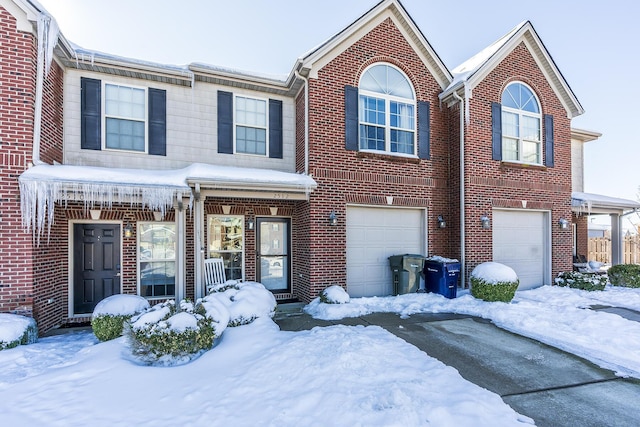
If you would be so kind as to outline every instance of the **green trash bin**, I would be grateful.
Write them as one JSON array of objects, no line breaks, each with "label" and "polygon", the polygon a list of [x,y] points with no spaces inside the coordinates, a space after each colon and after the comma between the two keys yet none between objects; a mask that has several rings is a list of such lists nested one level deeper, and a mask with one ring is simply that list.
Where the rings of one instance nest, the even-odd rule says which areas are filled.
[{"label": "green trash bin", "polygon": [[417,292],[422,288],[420,285],[422,278],[422,274],[424,259],[424,255],[414,254],[403,254],[401,255],[394,255],[389,257],[390,266],[392,271],[392,294],[397,295]]}]

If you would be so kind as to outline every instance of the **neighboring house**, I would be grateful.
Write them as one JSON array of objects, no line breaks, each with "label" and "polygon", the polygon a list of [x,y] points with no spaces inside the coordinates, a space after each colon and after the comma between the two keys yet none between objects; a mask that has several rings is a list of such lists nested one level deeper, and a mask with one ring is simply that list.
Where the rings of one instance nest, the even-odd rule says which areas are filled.
[{"label": "neighboring house", "polygon": [[524,289],[551,283],[555,274],[572,268],[572,233],[563,221],[582,221],[572,213],[572,119],[584,111],[529,21],[520,24],[498,41],[457,68],[448,70],[399,1],[383,0],[321,46],[299,58],[289,75],[280,79],[200,64],[174,67],[78,49],[58,33],[55,21],[33,0],[0,0],[1,111],[0,115],[3,198],[1,221],[0,310],[35,315],[42,331],[61,324],[86,321],[99,300],[116,292],[138,294],[153,300],[204,296],[203,259],[221,256],[225,261],[227,277],[260,281],[281,300],[311,301],[326,286],[341,284],[353,297],[391,294],[392,287],[388,256],[413,252],[461,259],[463,285],[474,266],[492,259],[514,267]]},{"label": "neighboring house", "polygon": [[572,215],[573,255],[587,257],[589,252],[589,237],[597,237],[597,233],[603,230],[595,230],[590,223],[589,217],[596,215],[606,215],[610,217],[609,235],[611,239],[611,265],[619,264],[624,262],[624,254],[623,245],[624,231],[622,225],[623,218],[627,215],[640,210],[640,203],[636,201],[618,198],[592,193],[585,193],[584,188],[584,144],[598,139],[602,134],[581,129],[572,129],[571,137],[572,151]]}]

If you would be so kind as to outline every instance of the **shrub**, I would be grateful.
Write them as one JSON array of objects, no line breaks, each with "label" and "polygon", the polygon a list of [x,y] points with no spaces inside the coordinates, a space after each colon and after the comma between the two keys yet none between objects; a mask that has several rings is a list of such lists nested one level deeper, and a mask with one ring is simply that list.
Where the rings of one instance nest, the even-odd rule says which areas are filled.
[{"label": "shrub", "polygon": [[640,288],[640,265],[634,264],[618,264],[609,268],[607,272],[611,285],[636,288]]},{"label": "shrub", "polygon": [[5,313],[0,313],[0,350],[8,349],[16,347],[19,345],[24,345],[33,343],[37,341],[38,335],[37,325],[34,319],[32,318],[20,315]]},{"label": "shrub", "polygon": [[507,266],[499,263],[491,262],[487,262],[479,265],[472,271],[470,279],[471,285],[471,294],[476,298],[491,302],[510,302],[514,296],[519,284],[519,280],[514,270]]},{"label": "shrub", "polygon": [[603,290],[607,283],[607,275],[602,275],[585,273],[575,272],[560,272],[555,280],[556,285],[561,286],[567,286],[571,288],[579,289],[589,291]]},{"label": "shrub", "polygon": [[228,327],[234,327],[249,324],[259,317],[266,317],[273,318],[277,307],[277,304],[273,293],[266,289],[261,283],[248,281],[249,282],[236,282],[229,286],[222,287],[220,291],[213,289],[211,294],[207,295],[202,301],[203,303],[216,300],[228,309],[229,317]]},{"label": "shrub", "polygon": [[320,293],[319,298],[322,303],[333,304],[342,304],[350,302],[350,297],[346,291],[342,287],[337,285],[334,285],[324,289]]},{"label": "shrub", "polygon": [[124,323],[133,316],[149,308],[149,303],[145,298],[134,295],[118,294],[105,298],[99,302],[93,312],[91,323],[92,329],[96,337],[101,341],[106,341],[114,339],[122,335]]},{"label": "shrub", "polygon": [[212,300],[206,304],[199,302],[195,305],[187,301],[181,301],[181,311],[177,312],[174,301],[169,301],[164,303],[155,305],[143,313],[132,318],[125,325],[125,332],[133,357],[144,364],[167,366],[183,364],[193,360],[212,347],[215,339],[221,336],[228,322],[228,312],[223,305]]}]

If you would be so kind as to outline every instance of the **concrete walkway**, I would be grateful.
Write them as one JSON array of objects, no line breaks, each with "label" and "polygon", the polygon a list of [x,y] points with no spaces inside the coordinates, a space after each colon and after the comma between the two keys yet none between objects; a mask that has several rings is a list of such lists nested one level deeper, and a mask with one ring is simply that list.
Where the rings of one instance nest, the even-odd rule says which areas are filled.
[{"label": "concrete walkway", "polygon": [[640,426],[640,380],[617,377],[612,371],[600,368],[588,361],[533,340],[502,330],[486,320],[475,317],[451,314],[417,314],[403,320],[395,313],[378,313],[335,321],[325,321],[314,319],[302,312],[302,304],[280,307],[275,319],[282,330],[296,331],[337,324],[356,325],[378,325],[446,364],[457,369],[464,378],[501,396],[503,400],[518,412],[534,419],[537,426]]}]

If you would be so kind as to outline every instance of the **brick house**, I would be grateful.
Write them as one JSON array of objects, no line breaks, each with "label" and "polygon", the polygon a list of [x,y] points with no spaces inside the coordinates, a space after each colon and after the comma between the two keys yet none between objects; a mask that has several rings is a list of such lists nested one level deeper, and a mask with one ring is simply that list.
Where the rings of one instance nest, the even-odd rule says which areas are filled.
[{"label": "brick house", "polygon": [[388,256],[412,253],[460,258],[463,282],[476,264],[493,259],[515,267],[524,288],[550,284],[555,273],[572,268],[572,231],[558,225],[572,218],[572,118],[584,112],[529,21],[521,24],[491,46],[450,72],[398,0],[383,0],[327,42],[300,58],[286,78],[271,78],[202,64],[174,67],[75,48],[57,29],[55,21],[33,0],[0,0],[0,80],[0,156],[2,163],[0,310],[35,315],[42,331],[62,324],[86,321],[98,300],[114,293],[138,294],[153,300],[203,296],[203,259],[222,256],[228,277],[260,281],[281,300],[309,301],[328,285],[343,285],[352,296],[388,295],[392,293]]}]

